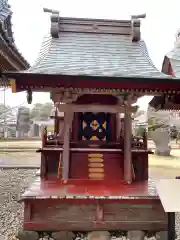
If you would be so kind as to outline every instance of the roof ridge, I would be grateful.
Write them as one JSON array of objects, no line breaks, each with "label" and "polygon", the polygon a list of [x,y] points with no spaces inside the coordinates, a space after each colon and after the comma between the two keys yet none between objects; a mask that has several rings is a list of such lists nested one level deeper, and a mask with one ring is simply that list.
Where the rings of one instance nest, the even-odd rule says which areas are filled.
[{"label": "roof ridge", "polygon": [[146,15],[145,14],[137,15],[133,15],[130,20],[119,20],[101,19],[79,18],[74,18],[60,17],[59,12],[59,11],[52,10],[48,9],[44,9],[44,13],[45,12],[51,13],[51,36],[54,38],[59,38],[61,32],[79,32],[88,33],[86,32],[99,34],[102,33],[112,34],[127,35],[131,35],[132,39],[132,41],[139,41],[141,38],[141,34],[140,27],[141,23],[140,19],[146,17]]},{"label": "roof ridge", "polygon": [[[0,13],[2,13],[2,12],[5,14],[1,15],[1,21],[5,21],[3,20],[7,19],[8,16],[12,14],[12,12],[10,6],[7,2],[7,0],[0,0]],[[3,11],[4,9],[4,12]]]}]

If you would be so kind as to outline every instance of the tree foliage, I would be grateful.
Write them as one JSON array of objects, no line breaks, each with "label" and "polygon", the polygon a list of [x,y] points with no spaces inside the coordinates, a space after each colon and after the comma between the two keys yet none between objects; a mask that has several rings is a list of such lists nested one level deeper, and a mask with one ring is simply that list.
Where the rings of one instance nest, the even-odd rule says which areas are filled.
[{"label": "tree foliage", "polygon": [[137,126],[135,129],[135,136],[142,137],[144,133],[144,131],[147,129],[143,126]]},{"label": "tree foliage", "polygon": [[34,120],[40,121],[47,120],[49,119],[53,106],[54,105],[50,102],[48,102],[44,104],[38,103],[36,103],[33,107],[30,114],[31,119]]}]

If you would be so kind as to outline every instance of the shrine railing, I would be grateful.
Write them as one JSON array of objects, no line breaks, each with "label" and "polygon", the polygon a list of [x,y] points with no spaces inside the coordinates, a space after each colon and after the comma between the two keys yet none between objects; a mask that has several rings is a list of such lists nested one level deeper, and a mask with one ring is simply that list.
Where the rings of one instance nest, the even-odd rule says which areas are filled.
[{"label": "shrine railing", "polygon": [[[81,147],[81,148],[85,147],[85,148],[89,147],[108,148],[124,149],[124,138],[122,137],[120,137],[120,139],[116,141],[102,141],[96,140],[98,141],[93,140],[89,141],[88,140],[74,141],[70,141],[70,143],[71,147],[75,148],[76,147]],[[58,147],[62,147],[63,145],[63,139],[57,135],[56,134],[48,135],[47,133],[47,129],[45,128],[43,133],[42,136],[42,147],[51,147],[55,146]],[[132,136],[132,149],[142,149],[147,150],[147,134],[145,130],[142,137],[138,137]]]}]

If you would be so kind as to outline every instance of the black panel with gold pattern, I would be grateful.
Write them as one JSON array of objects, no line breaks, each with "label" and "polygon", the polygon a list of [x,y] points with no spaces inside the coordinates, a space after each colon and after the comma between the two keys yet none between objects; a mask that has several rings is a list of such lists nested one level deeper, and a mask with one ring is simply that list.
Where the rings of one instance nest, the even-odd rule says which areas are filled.
[{"label": "black panel with gold pattern", "polygon": [[95,140],[110,141],[111,136],[110,123],[110,115],[111,114],[102,112],[96,113],[91,112],[88,112],[84,113],[80,113],[80,121],[79,136],[79,140]]}]

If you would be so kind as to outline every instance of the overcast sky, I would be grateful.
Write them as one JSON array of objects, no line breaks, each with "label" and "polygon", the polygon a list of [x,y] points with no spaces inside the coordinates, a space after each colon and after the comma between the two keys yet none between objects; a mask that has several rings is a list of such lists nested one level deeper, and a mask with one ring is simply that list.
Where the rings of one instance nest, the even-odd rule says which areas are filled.
[{"label": "overcast sky", "polygon": [[[43,7],[60,10],[61,16],[99,18],[122,19],[129,19],[131,14],[139,14],[146,13],[147,17],[142,22],[141,33],[142,31],[142,37],[145,41],[147,45],[149,53],[154,63],[158,69],[161,69],[162,61],[166,53],[172,49],[175,39],[175,35],[180,26],[180,16],[179,12],[180,6],[180,0],[114,0],[37,0],[9,0],[13,14],[13,28],[16,44],[19,50],[28,61],[32,64],[35,60],[39,51],[43,37],[50,30],[49,14],[43,12]],[[8,90],[6,93],[6,103],[15,106],[27,101],[24,93],[12,94]],[[33,98],[33,103],[49,101],[49,95],[37,93]],[[148,101],[146,98],[140,101],[141,108],[146,109]],[[3,102],[3,97],[1,92],[0,97],[0,102]]]}]

